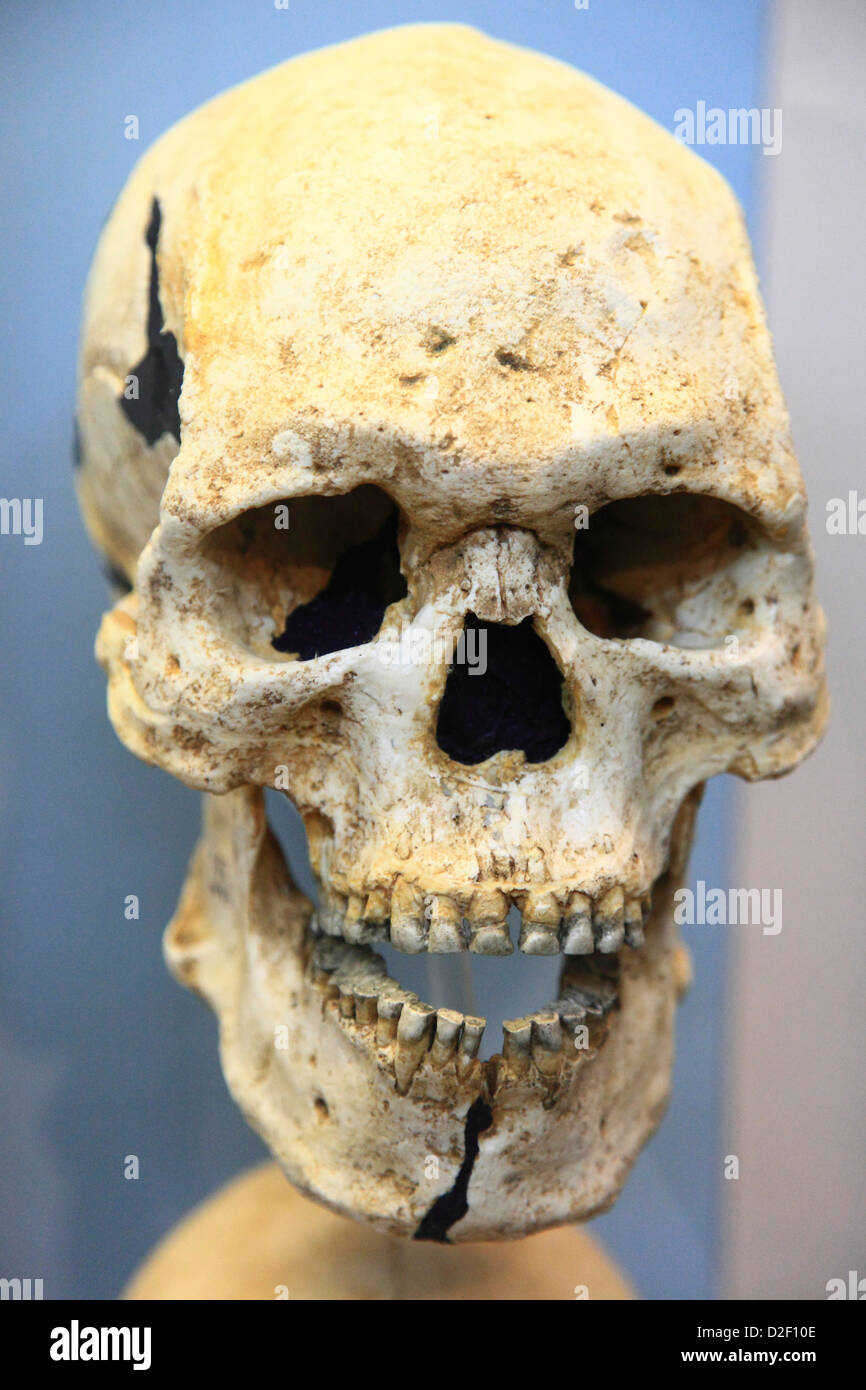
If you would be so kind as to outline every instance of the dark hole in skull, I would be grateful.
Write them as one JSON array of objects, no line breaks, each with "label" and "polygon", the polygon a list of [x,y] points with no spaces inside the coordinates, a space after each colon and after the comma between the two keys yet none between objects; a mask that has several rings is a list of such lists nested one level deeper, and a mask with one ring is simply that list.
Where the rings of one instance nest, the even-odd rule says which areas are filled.
[{"label": "dark hole in skull", "polygon": [[574,611],[584,628],[600,637],[623,640],[638,637],[684,646],[711,646],[743,623],[736,620],[738,592],[733,573],[735,566],[757,543],[757,531],[749,517],[719,498],[684,493],[617,500],[590,515],[586,529],[576,531],[569,594]]},{"label": "dark hole in skull", "polygon": [[165,432],[180,442],[180,423],[178,403],[183,381],[184,366],[178,352],[177,341],[173,334],[165,329],[159,291],[157,252],[161,220],[161,210],[158,200],[152,202],[151,219],[145,234],[145,240],[151,255],[147,325],[147,348],[142,360],[128,373],[133,382],[127,384],[119,399],[119,403],[130,422],[152,447]]},{"label": "dark hole in skull", "polygon": [[450,669],[438,714],[436,734],[439,747],[453,760],[464,765],[475,765],[502,751],[522,751],[529,763],[545,762],[565,744],[571,731],[562,700],[563,678],[548,647],[534,629],[531,617],[514,626],[481,621],[471,612],[466,616],[463,644],[458,644],[455,655],[465,654],[466,660],[456,660]]},{"label": "dark hole in skull", "polygon": [[272,644],[277,651],[292,653],[304,660],[368,642],[379,631],[386,607],[407,595],[407,584],[400,571],[400,557],[397,539],[397,511],[393,507],[372,537],[358,541],[340,554],[325,587],[310,600],[297,606],[288,616],[282,633],[273,639]]},{"label": "dark hole in skull", "polygon": [[397,542],[398,511],[389,497],[375,485],[363,485],[346,495],[293,497],[245,513],[214,533],[204,545],[203,555],[218,567],[212,581],[218,600],[221,623],[243,643],[264,655],[274,650],[306,660],[369,641],[379,629],[386,607],[406,595]]}]

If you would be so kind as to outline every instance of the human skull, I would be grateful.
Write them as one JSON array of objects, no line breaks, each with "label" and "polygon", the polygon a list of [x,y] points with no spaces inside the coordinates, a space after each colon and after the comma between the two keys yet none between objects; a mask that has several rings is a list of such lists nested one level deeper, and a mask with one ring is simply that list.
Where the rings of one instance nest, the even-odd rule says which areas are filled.
[{"label": "human skull", "polygon": [[[131,751],[206,792],[204,833],[165,946],[172,969],[215,1007],[228,1086],[295,1184],[329,1205],[391,1231],[456,1241],[514,1236],[591,1215],[612,1202],[668,1099],[675,1000],[683,969],[671,913],[703,781],[725,770],[753,779],[786,772],[815,745],[825,718],[821,614],[814,601],[804,497],[740,211],[722,177],[634,108],[571,68],[451,24],[388,31],[291,61],[216,99],[164,135],[138,165],[104,231],[89,280],[80,372],[81,505],[94,538],[132,587],[103,621],[98,641],[115,729]],[[411,952],[510,953],[509,909],[518,908],[522,952],[563,955],[561,991],[550,1007],[505,1024],[502,1051],[485,1060],[479,1046],[484,1021],[430,1006],[387,976],[377,942]],[[302,813],[320,896],[316,909],[296,890],[265,817],[263,788],[282,788]]]}]

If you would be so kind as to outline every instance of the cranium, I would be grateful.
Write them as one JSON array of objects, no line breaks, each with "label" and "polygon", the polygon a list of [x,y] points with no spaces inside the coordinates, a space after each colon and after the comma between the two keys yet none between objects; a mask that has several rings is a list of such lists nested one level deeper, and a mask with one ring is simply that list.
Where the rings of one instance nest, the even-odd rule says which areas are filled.
[{"label": "cranium", "polygon": [[[216,1008],[227,1084],[294,1182],[323,1202],[391,1231],[457,1240],[512,1236],[591,1215],[612,1201],[668,1098],[679,955],[671,908],[702,783],[723,770],[751,779],[784,773],[812,748],[823,727],[822,619],[814,602],[804,497],[740,211],[722,178],[633,107],[567,66],[448,24],[389,31],[291,61],[214,100],[164,136],[139,163],[104,231],[89,280],[80,374],[81,500],[93,536],[131,588],[104,619],[98,642],[114,725],[130,750],[205,792],[205,831],[165,947],[172,969]],[[404,952],[510,952],[508,910],[518,908],[522,952],[563,954],[561,993],[550,1007],[507,1023],[501,1051],[483,1060],[479,1020],[429,1006],[388,977],[375,945],[386,939]],[[263,811],[264,787],[283,788],[302,813],[320,894],[317,910],[295,889]],[[486,643],[486,671],[458,661],[462,632]]]}]

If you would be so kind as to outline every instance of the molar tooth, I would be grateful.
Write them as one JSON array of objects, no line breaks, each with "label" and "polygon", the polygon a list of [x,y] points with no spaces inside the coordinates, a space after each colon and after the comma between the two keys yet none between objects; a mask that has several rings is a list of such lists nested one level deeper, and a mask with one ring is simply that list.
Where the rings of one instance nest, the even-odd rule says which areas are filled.
[{"label": "molar tooth", "polygon": [[594,915],[594,927],[597,949],[603,954],[612,954],[622,946],[624,938],[624,895],[621,885],[615,885],[596,904]]},{"label": "molar tooth", "polygon": [[514,950],[507,928],[508,901],[500,890],[483,889],[475,892],[467,915],[471,934],[469,948],[472,952],[490,955],[508,955]]},{"label": "molar tooth", "polygon": [[477,1058],[486,1022],[484,1018],[469,1016],[464,1019],[462,1032],[460,1037],[456,1065],[458,1078],[462,1080],[471,1069]]},{"label": "molar tooth", "polygon": [[347,902],[345,918],[343,924],[343,934],[345,939],[353,944],[362,944],[369,939],[369,929],[363,918],[364,898],[356,893],[350,893]]},{"label": "molar tooth", "polygon": [[563,1041],[563,1031],[561,1022],[555,1010],[551,1009],[537,1012],[531,1019],[532,1030],[531,1045],[532,1058],[539,1072],[546,1078],[553,1078],[559,1073],[562,1063]]},{"label": "molar tooth", "polygon": [[406,1094],[417,1069],[429,1047],[437,1012],[430,1006],[418,1001],[410,1001],[403,1006],[397,1026],[394,1066],[397,1088],[401,1094]]},{"label": "molar tooth", "polygon": [[531,1019],[527,1017],[503,1022],[503,1057],[511,1066],[513,1070],[522,1070],[529,1063],[532,1028]]},{"label": "molar tooth", "polygon": [[355,1000],[352,985],[345,980],[341,980],[337,982],[339,991],[339,1008],[341,1016],[347,1019],[351,1019],[355,1017]]},{"label": "molar tooth", "polygon": [[364,904],[363,915],[368,922],[380,925],[387,924],[390,916],[390,898],[387,892],[381,889],[375,889],[368,893]]},{"label": "molar tooth", "polygon": [[381,982],[370,981],[355,985],[353,991],[355,1002],[355,1017],[357,1022],[364,1024],[375,1024],[378,1016],[377,1004]]},{"label": "molar tooth", "polygon": [[633,949],[637,949],[644,944],[644,935],[641,902],[637,899],[631,899],[626,902],[624,912],[624,931],[626,943]]},{"label": "molar tooth", "polygon": [[462,912],[455,900],[442,895],[433,895],[430,905],[429,932],[427,947],[429,952],[438,953],[459,952],[465,950],[465,941],[462,923]]},{"label": "molar tooth", "polygon": [[405,879],[398,878],[392,891],[390,938],[393,945],[406,953],[419,953],[425,949],[427,929],[423,905],[423,895],[417,885]]},{"label": "molar tooth", "polygon": [[322,931],[331,936],[342,936],[342,929],[346,907],[346,898],[342,895],[329,890],[324,890],[322,904],[317,914],[317,918]]},{"label": "molar tooth", "polygon": [[594,942],[592,928],[592,908],[591,899],[583,892],[575,891],[570,893],[565,906],[562,928],[562,953],[574,955],[591,954],[594,948]]},{"label": "molar tooth", "polygon": [[435,1038],[430,1050],[430,1059],[433,1066],[438,1068],[444,1066],[454,1055],[463,1021],[463,1015],[451,1009],[443,1008],[438,1011],[437,1016]]},{"label": "molar tooth", "polygon": [[559,941],[558,932],[561,915],[560,905],[552,891],[532,890],[525,895],[522,913],[522,922],[519,941],[519,948],[522,953],[544,955],[557,954],[559,950]]}]

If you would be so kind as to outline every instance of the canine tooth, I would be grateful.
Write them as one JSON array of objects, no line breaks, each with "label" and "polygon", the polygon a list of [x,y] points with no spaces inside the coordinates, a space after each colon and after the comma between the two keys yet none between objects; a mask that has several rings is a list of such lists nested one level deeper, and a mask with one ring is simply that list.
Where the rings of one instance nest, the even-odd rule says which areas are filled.
[{"label": "canine tooth", "polygon": [[463,1023],[463,1017],[459,1012],[446,1008],[438,1010],[437,1016],[435,1036],[430,1052],[431,1063],[436,1067],[440,1067],[446,1064],[455,1053],[457,1042]]},{"label": "canine tooth", "polygon": [[555,1077],[561,1069],[563,1045],[563,1033],[561,1021],[555,1010],[545,1010],[532,1016],[531,1021],[532,1026],[531,1051],[533,1060],[539,1072],[547,1078]]},{"label": "canine tooth", "polygon": [[459,952],[465,949],[461,909],[453,899],[440,895],[434,895],[430,905],[429,930],[427,946],[428,952],[439,953]]},{"label": "canine tooth", "polygon": [[594,941],[592,929],[592,908],[591,899],[583,892],[575,891],[569,895],[566,904],[562,927],[562,953],[574,955],[591,954],[594,949]]},{"label": "canine tooth", "polygon": [[355,1017],[355,1002],[354,993],[351,984],[344,981],[338,981],[339,997],[339,1007],[341,1015],[345,1018],[350,1019]]},{"label": "canine tooth", "polygon": [[597,903],[594,914],[594,929],[598,951],[607,954],[615,953],[622,945],[624,938],[624,894],[621,886],[617,885],[608,891]]},{"label": "canine tooth", "polygon": [[394,1066],[397,1088],[401,1094],[406,1094],[417,1069],[430,1044],[432,1032],[435,1025],[436,1010],[418,1000],[404,1004],[397,1026]]},{"label": "canine tooth", "polygon": [[423,895],[416,885],[405,879],[398,879],[392,893],[390,938],[393,945],[406,953],[418,953],[425,950],[427,926],[424,915],[423,904]]},{"label": "canine tooth", "polygon": [[532,1030],[531,1020],[525,1017],[514,1020],[510,1020],[503,1023],[503,1058],[519,1070],[529,1062]]},{"label": "canine tooth", "polygon": [[644,942],[643,920],[640,901],[636,899],[631,899],[626,902],[624,912],[624,933],[626,943],[633,949],[638,949]]},{"label": "canine tooth", "polygon": [[456,1064],[458,1078],[462,1079],[471,1068],[477,1057],[486,1023],[485,1019],[473,1016],[469,1016],[464,1019],[462,1032],[460,1037]]},{"label": "canine tooth", "polygon": [[491,955],[506,955],[514,951],[507,927],[508,901],[500,890],[483,889],[474,892],[467,916],[470,930],[469,949],[475,953]]}]

